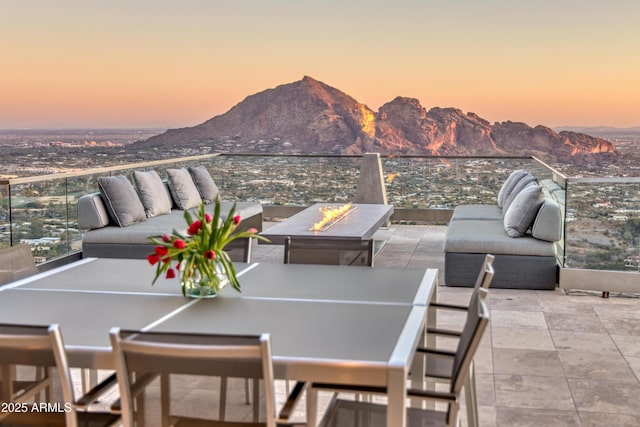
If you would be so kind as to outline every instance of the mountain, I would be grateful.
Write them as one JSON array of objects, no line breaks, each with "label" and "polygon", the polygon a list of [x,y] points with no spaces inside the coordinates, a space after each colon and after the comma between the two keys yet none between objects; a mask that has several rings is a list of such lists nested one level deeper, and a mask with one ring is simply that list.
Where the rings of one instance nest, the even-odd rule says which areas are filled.
[{"label": "mountain", "polygon": [[277,152],[357,154],[372,152],[387,154],[490,156],[529,155],[567,162],[595,162],[594,155],[616,155],[613,145],[606,140],[571,131],[556,132],[545,126],[531,127],[525,124],[512,121],[491,123],[473,113],[464,113],[459,109],[434,107],[427,111],[416,98],[398,97],[384,105],[376,112],[339,90],[309,77],[305,77],[299,81],[278,86],[247,97],[227,112],[194,127],[169,130],[162,134],[131,144],[134,149],[148,148],[169,149],[177,147],[210,147],[211,151],[247,153],[261,151]]}]

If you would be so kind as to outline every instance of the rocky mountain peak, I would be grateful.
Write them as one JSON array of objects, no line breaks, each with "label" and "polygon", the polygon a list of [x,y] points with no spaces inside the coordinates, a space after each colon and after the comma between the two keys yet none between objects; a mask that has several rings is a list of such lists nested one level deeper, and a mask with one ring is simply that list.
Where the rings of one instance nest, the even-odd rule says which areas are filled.
[{"label": "rocky mountain peak", "polygon": [[564,131],[559,134],[547,127],[539,125],[533,128],[524,123],[511,121],[491,123],[474,113],[465,113],[459,109],[435,107],[428,110],[417,99],[399,96],[381,106],[377,113],[345,93],[311,77],[305,75],[302,80],[282,85],[248,96],[226,113],[212,118],[195,127],[171,130],[135,144],[134,148],[148,147],[207,146],[216,151],[255,152],[257,141],[273,141],[268,146],[269,152],[291,151],[305,153],[318,153],[359,154],[366,152],[378,152],[382,154],[454,155],[472,156],[529,155],[569,162],[578,157],[584,162],[601,153],[616,154],[613,145],[605,140],[574,132]]}]

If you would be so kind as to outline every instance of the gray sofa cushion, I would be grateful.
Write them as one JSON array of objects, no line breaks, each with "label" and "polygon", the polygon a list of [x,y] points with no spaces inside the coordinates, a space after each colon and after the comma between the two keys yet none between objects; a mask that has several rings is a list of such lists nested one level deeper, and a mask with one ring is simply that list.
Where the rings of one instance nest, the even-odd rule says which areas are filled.
[{"label": "gray sofa cushion", "polygon": [[522,177],[516,184],[513,189],[504,202],[502,207],[503,217],[508,210],[510,205],[513,201],[523,189],[532,183],[537,183],[537,178],[527,173],[526,175]]},{"label": "gray sofa cushion", "polygon": [[91,194],[84,195],[79,198],[77,207],[78,215],[78,225],[80,229],[88,230],[101,228],[109,225],[110,221],[109,215],[104,204],[100,193],[96,192]]},{"label": "gray sofa cushion", "polygon": [[497,203],[498,207],[502,208],[506,200],[513,190],[518,181],[525,176],[529,174],[526,170],[520,169],[512,172],[507,178],[499,191],[497,198]]},{"label": "gray sofa cushion", "polygon": [[[161,215],[147,221],[141,222],[127,227],[126,231],[116,227],[105,227],[93,230],[89,233],[84,234],[83,243],[89,244],[108,243],[114,245],[150,244],[149,236],[159,236],[171,233],[174,229],[181,233],[185,234],[188,226],[184,218],[184,211],[175,209],[166,215]],[[245,202],[238,202],[236,205],[236,214],[245,219],[258,215],[261,220],[262,207],[259,203]],[[221,207],[223,220],[225,218],[229,210],[233,204],[232,202],[222,202]],[[207,205],[206,211],[213,213],[214,205]],[[191,212],[195,214],[196,208]]]},{"label": "gray sofa cushion", "polygon": [[539,239],[551,242],[561,241],[562,237],[562,228],[563,220],[560,206],[550,197],[545,197],[544,202],[540,208],[532,227],[531,232],[532,236]]},{"label": "gray sofa cushion", "polygon": [[219,193],[219,190],[213,179],[206,168],[202,165],[197,167],[189,167],[188,170],[197,188],[202,199],[208,204],[214,202]]},{"label": "gray sofa cushion", "polygon": [[527,231],[531,226],[544,200],[544,195],[541,186],[531,183],[522,190],[514,199],[508,208],[503,221],[505,229],[508,235],[513,238],[524,236]]},{"label": "gray sofa cushion", "polygon": [[159,215],[171,213],[172,203],[172,199],[160,177],[154,169],[149,171],[134,171],[132,175],[134,183],[141,201],[144,207],[147,218],[151,218]]},{"label": "gray sofa cushion", "polygon": [[106,209],[113,220],[121,227],[125,227],[146,220],[144,208],[134,188],[127,178],[123,175],[109,177],[98,177],[98,185],[104,201]]},{"label": "gray sofa cushion", "polygon": [[166,171],[170,190],[175,203],[178,208],[184,210],[194,208],[200,205],[202,201],[200,194],[187,169],[183,168],[179,169],[167,169]]},{"label": "gray sofa cushion", "polygon": [[501,254],[512,255],[555,256],[556,252],[555,245],[529,236],[518,238],[512,238],[507,235],[502,221],[480,220],[452,221],[448,227],[444,247],[444,252],[451,253]]},{"label": "gray sofa cushion", "polygon": [[479,220],[503,220],[502,210],[496,205],[460,205],[455,207],[450,221],[474,219]]},{"label": "gray sofa cushion", "polygon": [[186,233],[187,225],[183,217],[185,211],[173,210],[170,214],[157,216],[150,220],[138,223],[127,227],[126,232],[116,227],[106,227],[94,230],[84,235],[83,243],[101,243],[108,242],[115,245],[122,244],[150,244],[149,237],[154,236],[158,236],[171,233],[175,229],[182,233]]}]

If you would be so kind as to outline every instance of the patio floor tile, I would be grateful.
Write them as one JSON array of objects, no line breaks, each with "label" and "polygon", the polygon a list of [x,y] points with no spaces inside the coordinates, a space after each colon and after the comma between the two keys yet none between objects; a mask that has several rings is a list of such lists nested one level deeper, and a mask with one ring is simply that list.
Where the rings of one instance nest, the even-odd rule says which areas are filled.
[{"label": "patio floor tile", "polygon": [[637,384],[637,381],[627,363],[621,355],[613,353],[596,353],[584,352],[560,351],[558,354],[567,378],[579,378],[595,380],[623,382],[633,382]]},{"label": "patio floor tile", "polygon": [[609,335],[604,333],[579,332],[567,330],[550,330],[551,335],[557,350],[566,351],[592,352],[595,353],[617,353],[618,349]]},{"label": "patio floor tile", "polygon": [[495,391],[496,407],[522,408],[554,410],[563,410],[570,411],[575,410],[571,393],[567,381],[564,377],[557,377],[522,375],[507,375],[495,374]]},{"label": "patio floor tile", "polygon": [[498,374],[517,375],[526,372],[528,375],[560,377],[565,376],[557,351],[546,351],[496,348],[493,352],[494,373]]}]

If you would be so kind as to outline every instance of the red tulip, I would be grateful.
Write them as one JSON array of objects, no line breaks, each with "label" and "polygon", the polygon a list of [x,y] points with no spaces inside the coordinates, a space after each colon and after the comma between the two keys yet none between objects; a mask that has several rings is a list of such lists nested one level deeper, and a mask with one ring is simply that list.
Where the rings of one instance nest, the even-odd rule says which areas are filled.
[{"label": "red tulip", "polygon": [[154,250],[156,254],[160,255],[158,256],[163,256],[167,254],[169,249],[164,246],[158,245],[160,246],[156,246]]},{"label": "red tulip", "polygon": [[241,218],[240,215],[236,215],[233,217],[233,221],[235,225],[237,225],[241,222]]},{"label": "red tulip", "polygon": [[173,247],[175,247],[177,249],[184,249],[186,246],[186,242],[181,239],[176,239],[173,243]]},{"label": "red tulip", "polygon": [[166,279],[171,279],[176,277],[174,269],[170,268],[169,268],[166,273]]},{"label": "red tulip", "polygon": [[205,258],[210,259],[214,259],[215,257],[216,256],[214,251],[213,250],[209,250],[204,253]]},{"label": "red tulip", "polygon": [[170,242],[171,240],[171,236],[170,236],[166,234],[162,236],[162,241],[166,243]]},{"label": "red tulip", "polygon": [[212,217],[209,213],[205,213],[205,220],[208,224],[209,223],[211,222],[213,218]]},{"label": "red tulip", "polygon": [[200,220],[196,220],[190,225],[187,231],[188,234],[190,235],[194,235],[198,233],[202,227],[202,223]]},{"label": "red tulip", "polygon": [[158,254],[154,253],[147,256],[147,259],[150,265],[154,265],[160,260],[160,256]]}]

